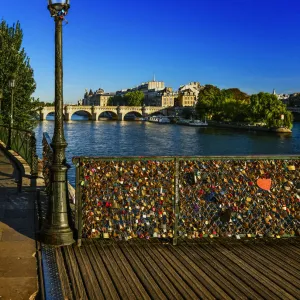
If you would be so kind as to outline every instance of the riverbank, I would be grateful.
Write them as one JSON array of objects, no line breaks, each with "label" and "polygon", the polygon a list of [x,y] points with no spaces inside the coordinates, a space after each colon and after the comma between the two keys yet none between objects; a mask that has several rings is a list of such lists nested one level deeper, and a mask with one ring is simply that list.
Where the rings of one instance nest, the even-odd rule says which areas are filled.
[{"label": "riverbank", "polygon": [[287,128],[269,128],[262,126],[249,125],[241,124],[228,124],[220,122],[213,121],[209,121],[207,122],[210,127],[227,128],[233,129],[237,129],[251,131],[259,131],[277,133],[292,133],[292,130],[291,130]]}]

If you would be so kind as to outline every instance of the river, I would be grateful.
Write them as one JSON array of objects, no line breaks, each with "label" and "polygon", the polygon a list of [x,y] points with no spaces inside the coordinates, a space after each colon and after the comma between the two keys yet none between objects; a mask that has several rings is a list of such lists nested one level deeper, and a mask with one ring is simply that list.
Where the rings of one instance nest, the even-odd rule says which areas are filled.
[{"label": "river", "polygon": [[[73,166],[68,174],[69,180],[73,186],[75,182],[75,168],[72,164],[72,156],[163,156],[176,155],[187,156],[210,155],[239,155],[268,154],[272,155],[279,154],[300,154],[300,123],[294,123],[292,134],[279,134],[263,132],[238,131],[229,129],[211,128],[199,128],[169,124],[160,124],[145,122],[123,121],[102,121],[94,122],[86,120],[83,116],[76,116],[76,120],[64,123],[65,133],[65,137],[68,144],[66,151],[67,162]],[[43,132],[47,132],[52,139],[54,128],[54,120],[40,122],[35,130],[37,141],[37,146],[38,156],[42,157],[42,138]]]}]

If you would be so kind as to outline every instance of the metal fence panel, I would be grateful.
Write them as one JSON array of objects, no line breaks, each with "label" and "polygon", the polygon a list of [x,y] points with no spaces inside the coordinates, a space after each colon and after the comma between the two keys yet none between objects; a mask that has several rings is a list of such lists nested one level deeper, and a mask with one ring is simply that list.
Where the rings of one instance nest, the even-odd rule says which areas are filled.
[{"label": "metal fence panel", "polygon": [[[36,153],[36,142],[35,133],[31,131],[16,129],[18,128],[11,128],[11,149],[18,153],[23,159],[27,162],[31,169],[31,176],[38,176],[38,157]],[[8,142],[8,132],[9,130],[7,126],[0,126],[0,138],[6,145]]]},{"label": "metal fence panel", "polygon": [[282,237],[300,235],[300,182],[299,175],[300,161],[299,156],[288,156],[190,157],[107,157],[103,158],[77,157],[72,160],[76,165],[76,226],[79,238],[113,238],[121,240],[128,240],[132,238],[172,238],[175,245],[178,238],[231,237]]},{"label": "metal fence panel", "polygon": [[79,213],[77,224],[80,234],[81,228],[80,223],[82,219],[82,238],[89,238],[94,237],[113,238],[124,240],[128,240],[135,237],[143,238],[147,239],[153,237],[172,238],[174,228],[174,198],[175,162],[173,158],[153,157],[149,158],[121,158],[97,159],[87,158],[73,159],[73,161],[79,169],[79,177],[76,182],[77,195],[80,197],[81,205],[78,209],[82,211],[82,218]]}]

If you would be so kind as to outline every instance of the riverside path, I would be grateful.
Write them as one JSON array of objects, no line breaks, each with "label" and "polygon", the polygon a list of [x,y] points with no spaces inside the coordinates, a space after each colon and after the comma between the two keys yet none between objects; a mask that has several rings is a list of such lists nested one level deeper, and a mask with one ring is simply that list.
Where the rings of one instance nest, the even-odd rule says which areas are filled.
[{"label": "riverside path", "polygon": [[35,229],[35,190],[31,186],[29,178],[23,177],[22,184],[22,192],[20,192],[18,184],[20,174],[17,168],[6,156],[0,148],[0,300],[9,299],[13,300],[16,299],[20,300],[25,299],[35,299],[38,289],[37,261],[35,256],[36,252]]}]

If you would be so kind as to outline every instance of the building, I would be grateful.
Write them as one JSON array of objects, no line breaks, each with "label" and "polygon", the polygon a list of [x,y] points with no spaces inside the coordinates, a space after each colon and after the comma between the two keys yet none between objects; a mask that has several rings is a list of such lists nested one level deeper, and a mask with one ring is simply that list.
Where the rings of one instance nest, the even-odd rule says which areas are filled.
[{"label": "building", "polygon": [[272,94],[277,96],[277,98],[283,102],[285,104],[289,104],[289,100],[290,96],[289,94],[276,94],[276,93],[275,89],[273,89],[273,93]]},{"label": "building", "polygon": [[185,106],[193,107],[196,105],[197,99],[196,93],[191,89],[190,88],[186,88],[188,89],[180,90],[178,93],[178,105],[182,107],[187,107]]},{"label": "building", "polygon": [[82,101],[83,106],[84,105],[91,106],[108,106],[108,102],[109,98],[115,96],[116,93],[105,93],[103,89],[99,88],[96,92],[92,92],[92,90],[90,90],[88,94],[87,90],[87,88]]},{"label": "building", "polygon": [[172,107],[174,106],[174,102],[176,97],[177,97],[177,93],[173,92],[171,87],[167,87],[162,90],[157,91],[153,90],[155,89],[149,90],[147,101],[145,101],[145,105],[150,106]]},{"label": "building", "polygon": [[143,92],[144,96],[144,101],[145,105],[149,105],[156,106],[157,101],[159,102],[161,101],[157,99],[159,98],[158,92],[163,91],[165,88],[165,83],[162,81],[156,81],[154,75],[153,80],[146,82],[143,83],[133,88],[128,89],[124,89],[116,92],[116,95],[123,96],[128,92],[135,91],[139,91]]},{"label": "building", "polygon": [[195,106],[197,102],[199,92],[201,92],[199,91],[205,87],[202,87],[199,82],[191,82],[187,84],[180,86],[180,87],[178,91],[178,100],[176,104],[183,107],[186,106]]}]

